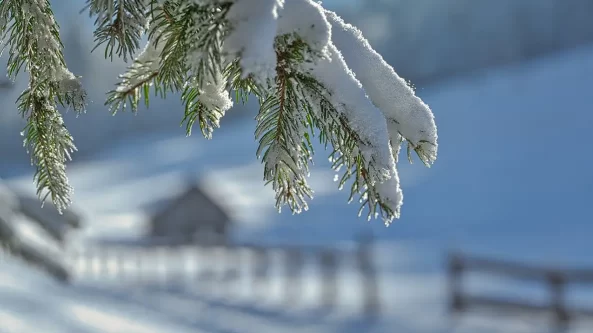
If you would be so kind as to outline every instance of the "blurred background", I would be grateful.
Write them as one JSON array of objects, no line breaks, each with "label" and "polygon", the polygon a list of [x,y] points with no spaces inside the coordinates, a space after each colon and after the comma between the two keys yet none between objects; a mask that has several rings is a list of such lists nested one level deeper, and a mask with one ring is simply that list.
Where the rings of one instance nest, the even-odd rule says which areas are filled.
[{"label": "blurred background", "polygon": [[318,147],[310,181],[315,193],[308,212],[298,215],[274,210],[274,192],[262,182],[263,167],[255,157],[255,102],[232,107],[209,142],[197,133],[188,138],[179,124],[184,111],[177,96],[151,100],[151,108],[112,116],[102,104],[127,64],[105,60],[102,52],[93,52],[92,20],[80,13],[84,1],[51,1],[60,24],[67,64],[73,73],[81,76],[91,101],[86,115],[65,114],[65,120],[79,148],[67,170],[75,191],[72,212],[60,217],[49,207],[40,208],[34,200],[33,168],[22,144],[23,121],[13,103],[27,84],[22,76],[11,89],[1,88],[0,143],[0,234],[21,239],[13,249],[34,266],[4,252],[0,265],[0,332],[30,332],[42,325],[47,332],[203,332],[207,333],[348,332],[592,332],[593,326],[587,317],[593,309],[593,239],[590,206],[593,198],[592,151],[587,142],[593,130],[593,0],[326,0],[324,5],[361,29],[374,48],[410,83],[434,112],[439,132],[439,157],[432,169],[400,158],[399,171],[405,198],[401,218],[387,229],[382,222],[357,218],[358,205],[347,203],[348,193],[338,190],[326,157],[330,152]]}]

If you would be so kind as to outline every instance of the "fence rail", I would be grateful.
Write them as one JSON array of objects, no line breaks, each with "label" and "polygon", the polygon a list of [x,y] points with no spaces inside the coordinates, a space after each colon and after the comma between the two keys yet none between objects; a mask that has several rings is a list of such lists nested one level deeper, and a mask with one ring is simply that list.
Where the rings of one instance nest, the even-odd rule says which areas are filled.
[{"label": "fence rail", "polygon": [[325,310],[330,311],[339,305],[344,286],[339,282],[346,263],[361,277],[358,287],[362,293],[360,309],[365,316],[375,316],[381,313],[381,305],[378,278],[373,265],[370,241],[361,241],[355,249],[349,250],[329,248],[318,248],[287,246],[266,246],[245,244],[229,246],[160,246],[153,248],[106,245],[84,248],[72,253],[70,261],[70,269],[73,280],[88,279],[111,280],[120,283],[157,283],[163,286],[177,285],[182,281],[188,283],[207,284],[209,289],[226,291],[248,282],[249,292],[259,297],[265,297],[273,286],[280,284],[283,300],[288,304],[294,304],[300,301],[306,283],[312,280],[305,280],[305,272],[313,268],[313,277],[318,287],[318,303]]},{"label": "fence rail", "polygon": [[[553,318],[558,326],[563,327],[573,318],[583,316],[593,316],[593,309],[567,307],[565,299],[567,284],[593,284],[593,270],[581,269],[567,269],[543,267],[506,261],[483,258],[455,253],[450,253],[448,267],[451,296],[451,309],[458,313],[474,308],[483,307],[493,309],[533,312],[549,312],[553,314]],[[549,291],[549,302],[541,304],[529,302],[483,295],[473,295],[464,290],[463,286],[464,276],[470,273],[479,273],[530,281],[545,283]]]},{"label": "fence rail", "polygon": [[481,272],[508,276],[510,275],[517,278],[532,280],[537,280],[546,279],[552,277],[556,277],[568,282],[589,284],[593,284],[593,270],[589,269],[567,269],[554,268],[525,264],[509,261],[496,260],[458,254],[454,254],[452,260],[461,260],[463,265],[470,268],[475,272]]}]

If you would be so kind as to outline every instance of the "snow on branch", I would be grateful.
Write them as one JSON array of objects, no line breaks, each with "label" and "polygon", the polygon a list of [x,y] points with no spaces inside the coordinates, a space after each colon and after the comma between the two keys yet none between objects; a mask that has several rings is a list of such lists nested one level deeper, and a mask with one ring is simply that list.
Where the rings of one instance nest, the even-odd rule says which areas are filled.
[{"label": "snow on branch", "polygon": [[245,78],[250,75],[258,83],[265,83],[267,80],[275,77],[276,55],[274,47],[274,43],[276,35],[278,12],[284,4],[284,0],[235,0],[226,17],[232,29],[228,36],[225,38],[224,51],[230,58],[238,58],[243,71],[243,77]]},{"label": "snow on branch", "polygon": [[393,167],[395,163],[389,144],[389,137],[384,116],[371,102],[366,96],[361,85],[347,66],[340,52],[334,45],[330,43],[329,52],[331,58],[320,61],[312,67],[310,72],[328,91],[332,104],[341,114],[345,115],[349,126],[356,132],[360,139],[359,148],[369,168],[375,173],[372,177],[378,180],[383,180],[391,177]]},{"label": "snow on branch", "polygon": [[63,55],[58,25],[54,18],[49,1],[45,0],[29,0],[23,1],[8,0],[0,2],[0,33],[9,48],[8,75],[14,79],[23,68],[29,75],[29,86],[18,98],[17,106],[22,115],[27,119],[27,124],[23,132],[24,145],[31,154],[31,159],[37,170],[34,176],[38,196],[44,201],[49,196],[60,212],[70,204],[72,190],[65,172],[65,163],[70,160],[70,154],[76,150],[72,138],[63,123],[62,117],[57,108],[58,104],[71,107],[78,113],[84,112],[86,94],[78,78],[67,69]]},{"label": "snow on branch", "polygon": [[[109,106],[109,110],[113,113],[126,108],[126,102],[129,103],[133,111],[137,111],[140,98],[143,92],[147,96],[146,90],[148,90],[152,81],[159,73],[161,61],[161,54],[165,44],[163,39],[159,44],[149,39],[144,48],[128,69],[126,73],[120,75],[120,82],[118,82],[115,89],[110,94],[105,104]],[[146,103],[149,100],[145,99]]]},{"label": "snow on branch", "polygon": [[326,18],[323,7],[318,3],[308,0],[290,0],[285,2],[283,9],[278,15],[278,29],[275,35],[280,36],[294,34],[298,35],[310,48],[314,52],[320,53],[324,57],[328,57],[327,52],[331,37],[331,28],[330,24]]},{"label": "snow on branch", "polygon": [[421,99],[417,97],[412,89],[395,71],[370,45],[359,30],[353,26],[344,22],[338,15],[330,11],[324,11],[332,26],[332,41],[342,52],[344,58],[348,65],[356,74],[372,102],[381,110],[387,119],[389,125],[392,142],[396,142],[398,133],[402,135],[412,146],[417,152],[422,161],[428,164],[432,163],[436,160],[437,150],[437,132],[433,114],[430,109]]},{"label": "snow on branch", "polygon": [[361,208],[359,216],[365,206],[369,208],[368,218],[381,216],[387,224],[399,216],[403,197],[395,164],[395,155],[391,148],[386,123],[382,113],[367,99],[364,91],[352,72],[348,69],[339,51],[330,43],[328,50],[330,58],[322,58],[314,64],[304,65],[299,76],[304,81],[303,88],[300,92],[311,110],[311,115],[322,134],[322,142],[331,143],[334,149],[330,159],[336,172],[345,166],[346,170],[340,181],[340,187],[344,186],[346,182],[356,176],[351,188],[350,201],[356,195],[360,195]]},{"label": "snow on branch", "polygon": [[[306,182],[314,152],[312,141],[316,135],[321,143],[332,147],[330,158],[336,171],[344,169],[339,188],[350,182],[350,199],[358,195],[362,210],[367,207],[369,217],[380,217],[388,224],[400,215],[403,197],[396,165],[402,142],[407,141],[426,165],[433,163],[437,155],[437,132],[433,114],[429,108],[369,44],[360,31],[312,0],[87,0],[90,15],[97,18],[96,45],[106,44],[106,58],[116,54],[126,59],[134,54],[142,37],[147,36],[148,44],[136,57],[114,90],[110,92],[106,104],[114,111],[130,106],[136,112],[142,98],[147,106],[151,88],[165,98],[167,92],[179,92],[185,108],[184,119],[188,136],[194,124],[198,124],[203,135],[209,139],[221,118],[233,105],[230,95],[231,91],[243,102],[249,94],[259,98],[260,107],[256,120],[255,137],[260,143],[255,155],[263,162],[264,179],[276,192],[276,207],[287,205],[295,213],[307,209],[307,200],[314,194]],[[19,69],[21,62],[39,59],[25,50],[50,45],[48,55],[58,55],[42,63],[53,76],[60,93],[74,105],[80,105],[71,95],[81,90],[63,64],[57,30],[49,24],[49,39],[26,46],[26,39],[11,39],[11,47],[22,52],[8,67]],[[69,144],[54,146],[63,150],[73,148],[66,132],[59,131],[59,121],[46,97],[41,104],[36,104],[51,122],[40,123],[41,118],[31,122],[39,135],[50,135]],[[0,22],[5,33],[7,22],[13,19],[25,26],[14,1],[0,2]],[[63,156],[53,151],[45,151],[39,136],[31,136],[27,141],[42,157],[52,156],[52,161],[38,160],[38,165],[56,164]],[[57,167],[56,179],[64,186],[65,174]],[[50,175],[47,171],[37,179],[47,184]],[[66,203],[63,189],[42,185],[60,193]],[[47,0],[27,0],[48,6]],[[51,23],[51,19],[36,18],[37,22]]]}]

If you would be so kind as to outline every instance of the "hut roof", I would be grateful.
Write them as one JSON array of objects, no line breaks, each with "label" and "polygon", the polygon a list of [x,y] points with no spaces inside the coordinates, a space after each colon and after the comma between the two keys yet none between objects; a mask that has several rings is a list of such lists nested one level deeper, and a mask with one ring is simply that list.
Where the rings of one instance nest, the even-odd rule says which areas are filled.
[{"label": "hut roof", "polygon": [[177,196],[173,198],[159,202],[156,210],[151,214],[151,221],[158,221],[169,215],[174,211],[179,209],[183,209],[184,199],[188,196],[196,195],[202,202],[200,203],[210,206],[219,212],[219,214],[224,217],[223,220],[226,223],[230,222],[230,218],[225,209],[214,200],[212,198],[197,182],[190,182],[189,186]]}]

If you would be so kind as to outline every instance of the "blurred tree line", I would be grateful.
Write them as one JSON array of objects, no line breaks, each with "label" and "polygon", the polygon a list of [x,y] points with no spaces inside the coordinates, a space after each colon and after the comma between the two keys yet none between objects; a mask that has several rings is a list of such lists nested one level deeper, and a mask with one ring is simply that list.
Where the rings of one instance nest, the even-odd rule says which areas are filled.
[{"label": "blurred tree line", "polygon": [[373,45],[396,69],[402,76],[419,85],[484,68],[517,62],[555,51],[593,42],[593,1],[589,0],[385,0],[356,0],[340,11],[346,20],[359,27],[371,41]]}]

